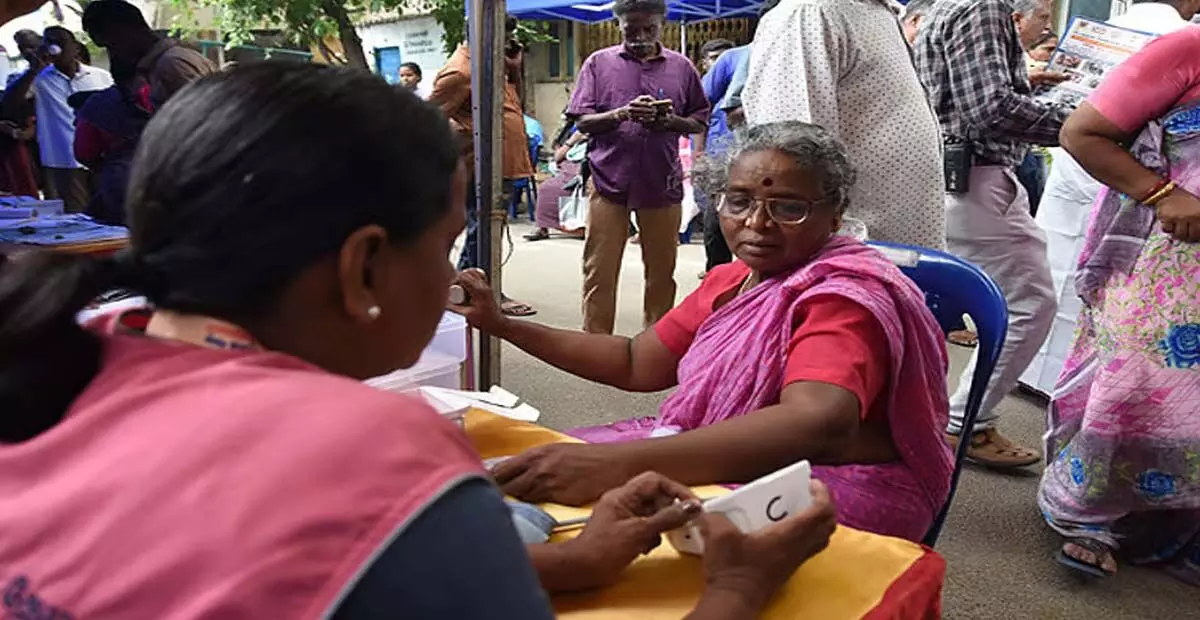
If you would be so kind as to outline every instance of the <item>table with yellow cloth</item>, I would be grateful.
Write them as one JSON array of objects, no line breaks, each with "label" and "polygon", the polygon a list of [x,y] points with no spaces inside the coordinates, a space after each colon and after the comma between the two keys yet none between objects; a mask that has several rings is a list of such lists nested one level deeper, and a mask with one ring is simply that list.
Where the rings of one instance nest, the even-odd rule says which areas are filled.
[{"label": "table with yellow cloth", "polygon": [[[945,562],[938,554],[918,544],[899,539],[875,535],[839,526],[826,550],[800,567],[762,618],[833,620],[861,618],[878,619],[939,619]],[[699,599],[703,584],[701,559],[679,554],[664,540],[662,545],[630,566],[617,584],[599,591],[552,597],[555,608],[560,618],[607,620],[678,620],[687,614]],[[466,433],[483,459],[515,454],[542,444],[577,440],[546,428],[472,409],[465,418]],[[559,520],[588,515],[588,510],[546,504],[544,508]],[[722,487],[703,487],[694,489],[701,498],[729,492]],[[557,535],[553,540],[575,535],[569,532]]]}]

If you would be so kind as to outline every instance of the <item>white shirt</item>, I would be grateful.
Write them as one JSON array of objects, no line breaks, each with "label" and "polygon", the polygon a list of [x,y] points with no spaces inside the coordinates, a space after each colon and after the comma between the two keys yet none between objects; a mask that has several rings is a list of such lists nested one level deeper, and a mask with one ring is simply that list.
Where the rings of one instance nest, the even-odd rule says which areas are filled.
[{"label": "white shirt", "polygon": [[755,124],[795,119],[821,125],[845,144],[859,179],[850,193],[849,215],[865,222],[871,238],[941,249],[945,247],[944,190],[940,130],[916,72],[897,17],[887,0],[785,0],[763,17],[756,34],[743,101],[748,122]]},{"label": "white shirt", "polygon": [[113,80],[108,71],[81,64],[74,78],[69,78],[53,65],[46,66],[34,80],[32,91],[36,95],[35,103],[37,126],[37,134],[42,166],[49,168],[72,169],[84,167],[74,158],[75,112],[68,104],[68,98],[75,93],[103,90],[113,85]]},{"label": "white shirt", "polygon": [[[1037,220],[1043,227],[1066,234],[1082,236],[1086,232],[1087,217],[1103,185],[1088,174],[1072,156],[1059,146],[1050,150],[1052,162]],[[1139,3],[1131,5],[1126,13],[1109,20],[1112,25],[1157,35],[1168,34],[1189,25],[1174,7],[1161,3]]]},{"label": "white shirt", "polygon": [[1170,33],[1187,26],[1189,22],[1183,19],[1176,8],[1168,4],[1162,3],[1133,3],[1124,14],[1110,19],[1108,23],[1121,27],[1159,35]]}]

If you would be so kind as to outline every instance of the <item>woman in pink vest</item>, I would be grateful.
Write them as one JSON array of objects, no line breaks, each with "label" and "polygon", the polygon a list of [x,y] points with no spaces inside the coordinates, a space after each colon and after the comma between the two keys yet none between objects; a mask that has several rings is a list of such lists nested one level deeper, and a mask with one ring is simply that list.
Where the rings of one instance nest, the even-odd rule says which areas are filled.
[{"label": "woman in pink vest", "polygon": [[[131,249],[116,260],[36,253],[0,263],[0,616],[17,618],[221,618],[550,618],[545,592],[603,586],[668,530],[693,519],[699,507],[687,489],[651,473],[605,497],[581,537],[565,544],[522,546],[507,509],[462,432],[417,401],[367,388],[359,380],[415,363],[437,326],[454,272],[446,258],[464,225],[465,172],[447,124],[434,108],[366,73],[292,64],[261,63],[200,80],[180,93],[148,124],[128,188]],[[747,537],[722,518],[699,517],[708,548],[706,592],[695,617],[752,618],[797,565],[827,542],[833,521],[827,494],[817,487],[817,509]],[[116,286],[145,294],[154,305],[79,326],[74,317],[96,295]]]}]

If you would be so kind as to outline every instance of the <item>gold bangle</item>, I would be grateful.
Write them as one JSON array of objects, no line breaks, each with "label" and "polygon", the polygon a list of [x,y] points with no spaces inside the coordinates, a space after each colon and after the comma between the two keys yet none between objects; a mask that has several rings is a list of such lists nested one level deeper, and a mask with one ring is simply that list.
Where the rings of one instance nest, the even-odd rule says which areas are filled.
[{"label": "gold bangle", "polygon": [[1177,188],[1176,182],[1171,181],[1144,201],[1142,203],[1153,208]]}]

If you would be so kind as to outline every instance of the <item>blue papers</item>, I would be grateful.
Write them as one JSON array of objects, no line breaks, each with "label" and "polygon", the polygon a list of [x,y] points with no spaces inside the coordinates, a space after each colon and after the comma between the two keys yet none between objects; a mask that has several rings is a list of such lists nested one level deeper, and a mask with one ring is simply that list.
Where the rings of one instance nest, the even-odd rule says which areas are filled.
[{"label": "blue papers", "polygon": [[0,244],[13,244],[47,246],[60,246],[121,240],[128,239],[128,231],[125,227],[103,225],[82,214],[70,214],[66,215],[21,220],[11,219],[0,219]]}]

